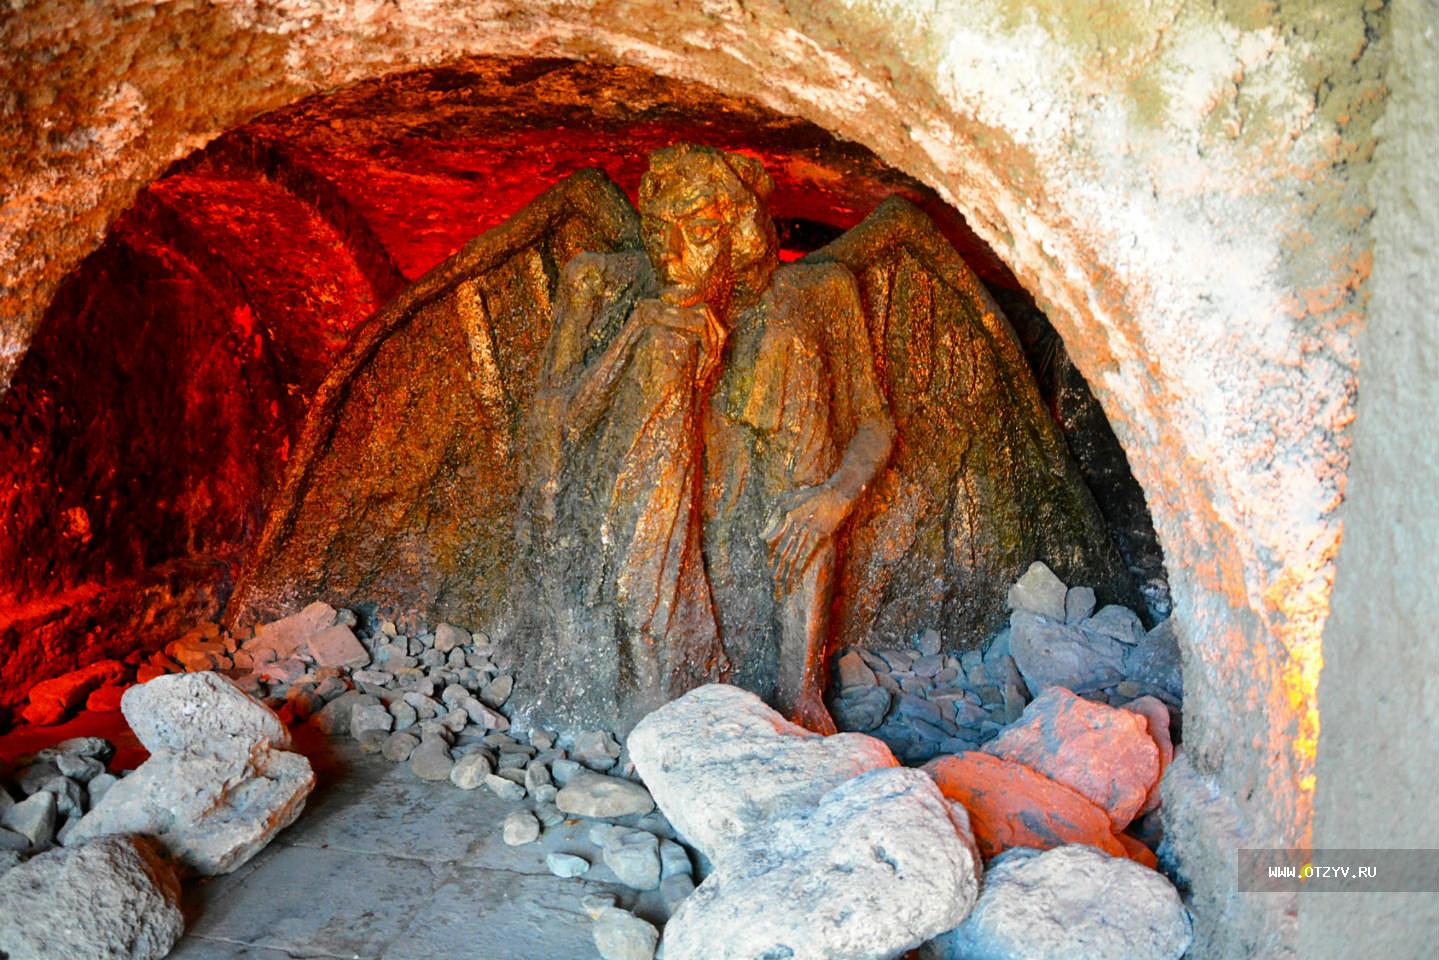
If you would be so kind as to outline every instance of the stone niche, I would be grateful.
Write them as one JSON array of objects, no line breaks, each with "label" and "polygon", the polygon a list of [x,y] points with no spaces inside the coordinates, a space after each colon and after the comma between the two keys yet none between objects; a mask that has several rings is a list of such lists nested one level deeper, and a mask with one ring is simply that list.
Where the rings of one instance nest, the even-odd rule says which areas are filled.
[{"label": "stone niche", "polygon": [[[1384,108],[1387,10],[1179,3],[1101,15],[1093,5],[1037,6],[999,0],[896,14],[887,4],[866,1],[823,9],[770,2],[675,6],[638,0],[623,18],[609,5],[495,3],[485,10],[446,0],[421,7],[345,7],[315,15],[247,2],[200,12],[167,6],[133,19],[65,3],[28,10],[5,36],[20,66],[0,134],[10,195],[0,233],[1,506],[7,525],[0,558],[0,701],[13,704],[36,679],[162,643],[180,624],[221,613],[278,502],[309,411],[348,339],[373,310],[569,171],[596,164],[631,194],[646,150],[682,139],[752,150],[769,168],[786,257],[812,253],[897,191],[922,208],[987,288],[1031,352],[1040,392],[1064,425],[1108,416],[1142,485],[1114,498],[1097,492],[1117,461],[1069,445],[1143,585],[1163,569],[1137,518],[1147,500],[1170,565],[1176,632],[1186,660],[1186,757],[1164,809],[1197,909],[1195,956],[1235,956],[1292,945],[1294,910],[1235,896],[1229,852],[1236,839],[1276,847],[1308,839],[1318,718],[1316,692],[1355,391],[1356,337],[1371,261],[1365,228],[1374,122]],[[539,55],[625,65],[618,70],[530,59],[483,63],[475,55]],[[1075,381],[1086,377],[1103,406],[1065,407]],[[396,477],[408,463],[366,463],[372,476]],[[1026,325],[1035,302],[1058,333]],[[404,545],[392,552],[401,567],[422,562]],[[1145,603],[1157,613],[1169,599],[1152,588]],[[375,109],[387,83],[396,108]],[[396,390],[425,391],[397,373]],[[483,118],[467,130],[453,113]]]}]

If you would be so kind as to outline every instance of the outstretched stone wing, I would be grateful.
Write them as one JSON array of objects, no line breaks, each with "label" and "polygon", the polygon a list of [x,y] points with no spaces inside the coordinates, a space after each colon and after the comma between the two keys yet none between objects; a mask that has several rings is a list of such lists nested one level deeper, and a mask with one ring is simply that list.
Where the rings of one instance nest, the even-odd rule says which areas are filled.
[{"label": "outstretched stone wing", "polygon": [[339,606],[367,603],[482,628],[503,617],[518,491],[518,431],[530,397],[551,324],[552,300],[562,266],[578,252],[638,249],[638,217],[624,195],[603,173],[587,169],[546,191],[502,225],[479,236],[380,310],[359,329],[313,399],[299,443],[257,544],[243,566],[226,614],[232,624],[275,615],[320,598]]},{"label": "outstretched stone wing", "polygon": [[1102,600],[1132,601],[1134,588],[1095,503],[1041,399],[1014,333],[992,298],[931,220],[913,204],[892,196],[865,221],[807,259],[844,263],[857,277],[876,362],[898,431],[893,456],[851,518],[837,591],[839,602],[834,644],[901,645],[926,627],[939,629],[947,647],[973,647],[1003,623],[1007,588],[1035,560],[1043,560],[1070,584],[1094,585]]}]

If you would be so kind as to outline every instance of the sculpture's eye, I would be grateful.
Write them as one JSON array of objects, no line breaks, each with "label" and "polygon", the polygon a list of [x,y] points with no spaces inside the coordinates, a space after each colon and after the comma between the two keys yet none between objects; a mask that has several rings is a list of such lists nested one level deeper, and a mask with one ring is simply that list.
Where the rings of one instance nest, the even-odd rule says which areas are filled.
[{"label": "sculpture's eye", "polygon": [[686,233],[692,241],[704,244],[714,240],[722,226],[721,221],[706,218],[690,221],[686,226]]}]

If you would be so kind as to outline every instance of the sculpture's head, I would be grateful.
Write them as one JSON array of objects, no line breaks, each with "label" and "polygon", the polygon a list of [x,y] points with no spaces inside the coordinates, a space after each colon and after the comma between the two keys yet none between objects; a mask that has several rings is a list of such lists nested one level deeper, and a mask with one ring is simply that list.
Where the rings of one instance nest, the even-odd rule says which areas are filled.
[{"label": "sculpture's head", "polygon": [[640,185],[639,202],[644,244],[662,285],[693,293],[692,300],[715,304],[728,303],[736,292],[763,292],[778,261],[778,237],[766,204],[774,186],[760,163],[752,158],[694,144],[681,144],[654,152]]}]

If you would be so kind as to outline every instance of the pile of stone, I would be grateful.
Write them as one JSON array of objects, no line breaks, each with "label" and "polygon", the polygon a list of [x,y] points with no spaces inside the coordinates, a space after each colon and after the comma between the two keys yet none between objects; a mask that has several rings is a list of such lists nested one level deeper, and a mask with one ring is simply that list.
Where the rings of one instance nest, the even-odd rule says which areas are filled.
[{"label": "pile of stone", "polygon": [[1095,701],[1118,706],[1149,696],[1178,712],[1182,699],[1178,646],[1168,620],[1146,632],[1137,614],[1123,606],[1109,605],[1098,609],[1092,588],[1068,587],[1043,564],[1036,561],[1010,591],[1011,624],[976,650],[945,655],[938,631],[927,630],[915,638],[912,649],[845,648],[835,660],[829,705],[839,729],[868,733],[886,742],[905,763],[923,763],[936,756],[976,750],[1018,719],[1032,697],[1050,687],[1062,687]]},{"label": "pile of stone", "polygon": [[84,815],[94,808],[118,781],[118,777],[107,770],[106,763],[114,751],[109,741],[93,737],[70,738],[31,755],[20,758],[10,783],[0,781],[0,871],[19,862],[21,857],[45,852],[57,843],[64,844]]}]

